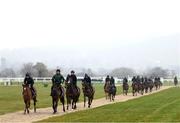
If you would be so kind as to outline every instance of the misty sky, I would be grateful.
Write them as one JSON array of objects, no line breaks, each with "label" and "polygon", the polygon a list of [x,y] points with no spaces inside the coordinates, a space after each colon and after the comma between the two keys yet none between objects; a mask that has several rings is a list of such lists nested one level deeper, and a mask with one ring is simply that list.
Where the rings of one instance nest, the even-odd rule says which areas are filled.
[{"label": "misty sky", "polygon": [[165,67],[176,66],[180,66],[180,6],[180,0],[96,0],[87,1],[85,0],[68,0],[62,1],[33,0],[29,1],[21,0],[5,0],[0,2],[0,56],[5,58],[13,64],[20,63],[41,61],[52,67],[59,66],[70,67],[112,68],[125,66],[139,69],[148,67],[159,66]]}]

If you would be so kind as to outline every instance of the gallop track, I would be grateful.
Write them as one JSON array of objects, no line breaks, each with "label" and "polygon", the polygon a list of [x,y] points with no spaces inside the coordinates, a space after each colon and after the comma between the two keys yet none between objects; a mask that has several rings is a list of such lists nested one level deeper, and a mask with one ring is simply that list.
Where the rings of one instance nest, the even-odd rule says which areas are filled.
[{"label": "gallop track", "polygon": [[[14,113],[10,113],[3,115],[0,116],[0,122],[3,123],[10,123],[14,122],[19,123],[29,123],[45,119],[56,116],[60,116],[64,115],[68,113],[84,110],[88,110],[89,108],[84,108],[83,102],[77,104],[77,110],[71,110],[64,112],[62,112],[62,106],[59,106],[58,109],[58,113],[54,115],[54,114],[51,113],[53,112],[52,107],[47,108],[43,108],[37,109],[37,111],[35,114],[32,110],[29,114],[24,115],[23,112],[23,111],[16,112]],[[114,102],[109,102],[111,101],[107,100],[104,98],[93,100],[92,107],[90,109],[105,105],[111,104],[119,102],[123,102],[134,99],[139,98],[143,96],[144,96],[159,92],[166,89],[168,89],[172,86],[164,86],[159,90],[155,91],[155,89],[153,92],[142,95],[138,94],[138,96],[132,96],[132,93],[130,93],[126,96],[122,95],[117,95]]]}]

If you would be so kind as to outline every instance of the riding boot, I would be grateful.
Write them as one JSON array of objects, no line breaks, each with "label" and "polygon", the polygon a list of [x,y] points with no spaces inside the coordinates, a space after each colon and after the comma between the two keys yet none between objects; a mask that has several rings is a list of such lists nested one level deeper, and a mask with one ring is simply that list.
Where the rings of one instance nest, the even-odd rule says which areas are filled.
[{"label": "riding boot", "polygon": [[33,87],[31,91],[32,93],[32,98],[33,98],[35,102],[37,102],[35,89]]}]

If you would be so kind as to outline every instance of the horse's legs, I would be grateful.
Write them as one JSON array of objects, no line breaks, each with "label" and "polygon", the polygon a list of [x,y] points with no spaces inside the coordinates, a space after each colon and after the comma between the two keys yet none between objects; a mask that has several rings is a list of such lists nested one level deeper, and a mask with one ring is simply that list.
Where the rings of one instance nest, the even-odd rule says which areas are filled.
[{"label": "horse's legs", "polygon": [[25,105],[24,112],[24,114],[26,114],[27,108],[27,101],[24,101]]},{"label": "horse's legs", "polygon": [[29,114],[30,103],[30,99],[27,103],[27,113]]},{"label": "horse's legs", "polygon": [[91,97],[88,97],[88,108],[90,108],[91,104]]},{"label": "horse's legs", "polygon": [[54,99],[52,99],[52,103],[53,113],[55,113],[55,108]]},{"label": "horse's legs", "polygon": [[76,109],[77,108],[76,103],[75,101],[74,103],[74,109]]},{"label": "horse's legs", "polygon": [[57,113],[57,105],[58,103],[56,99],[55,101],[54,110],[54,114]]},{"label": "horse's legs", "polygon": [[109,95],[110,103],[112,99],[111,94],[107,94]]},{"label": "horse's legs", "polygon": [[86,104],[86,96],[84,94],[84,108]]},{"label": "horse's legs", "polygon": [[74,109],[74,101],[72,100],[71,104],[71,108]]},{"label": "horse's legs", "polygon": [[134,97],[135,92],[133,88],[132,91]]},{"label": "horse's legs", "polygon": [[76,104],[73,98],[72,103],[72,109],[76,109]]},{"label": "horse's legs", "polygon": [[67,96],[66,98],[67,102],[67,111],[69,108],[70,100]]},{"label": "horse's legs", "polygon": [[33,99],[34,103],[34,112],[36,112],[36,97]]},{"label": "horse's legs", "polygon": [[65,113],[65,101],[64,97],[61,97],[60,100],[63,106],[63,110]]}]

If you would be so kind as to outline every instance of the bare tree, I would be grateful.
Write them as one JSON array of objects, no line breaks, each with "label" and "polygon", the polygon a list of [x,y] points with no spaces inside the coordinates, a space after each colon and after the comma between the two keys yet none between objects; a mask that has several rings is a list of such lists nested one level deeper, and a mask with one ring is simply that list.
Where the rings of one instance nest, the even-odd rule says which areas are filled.
[{"label": "bare tree", "polygon": [[2,76],[0,77],[15,77],[16,75],[13,69],[9,68],[5,68],[7,69],[2,70],[0,75]]},{"label": "bare tree", "polygon": [[38,62],[37,61],[36,65],[33,66],[33,67],[37,72],[38,73],[34,76],[39,77],[47,77],[48,75],[48,71],[47,67],[44,63]]},{"label": "bare tree", "polygon": [[33,63],[25,63],[27,64],[23,64],[23,66],[21,70],[21,74],[24,76],[27,72],[28,73],[34,76],[35,74],[36,76],[36,71],[33,67]]},{"label": "bare tree", "polygon": [[149,70],[146,72],[146,76],[153,77],[167,77],[168,75],[168,70],[163,69],[160,67],[156,67],[154,68],[153,68]]},{"label": "bare tree", "polygon": [[133,69],[129,68],[121,67],[122,68],[117,68],[113,70],[112,71],[110,74],[110,75],[120,78],[131,76],[131,77],[135,75],[136,75],[136,73]]}]

